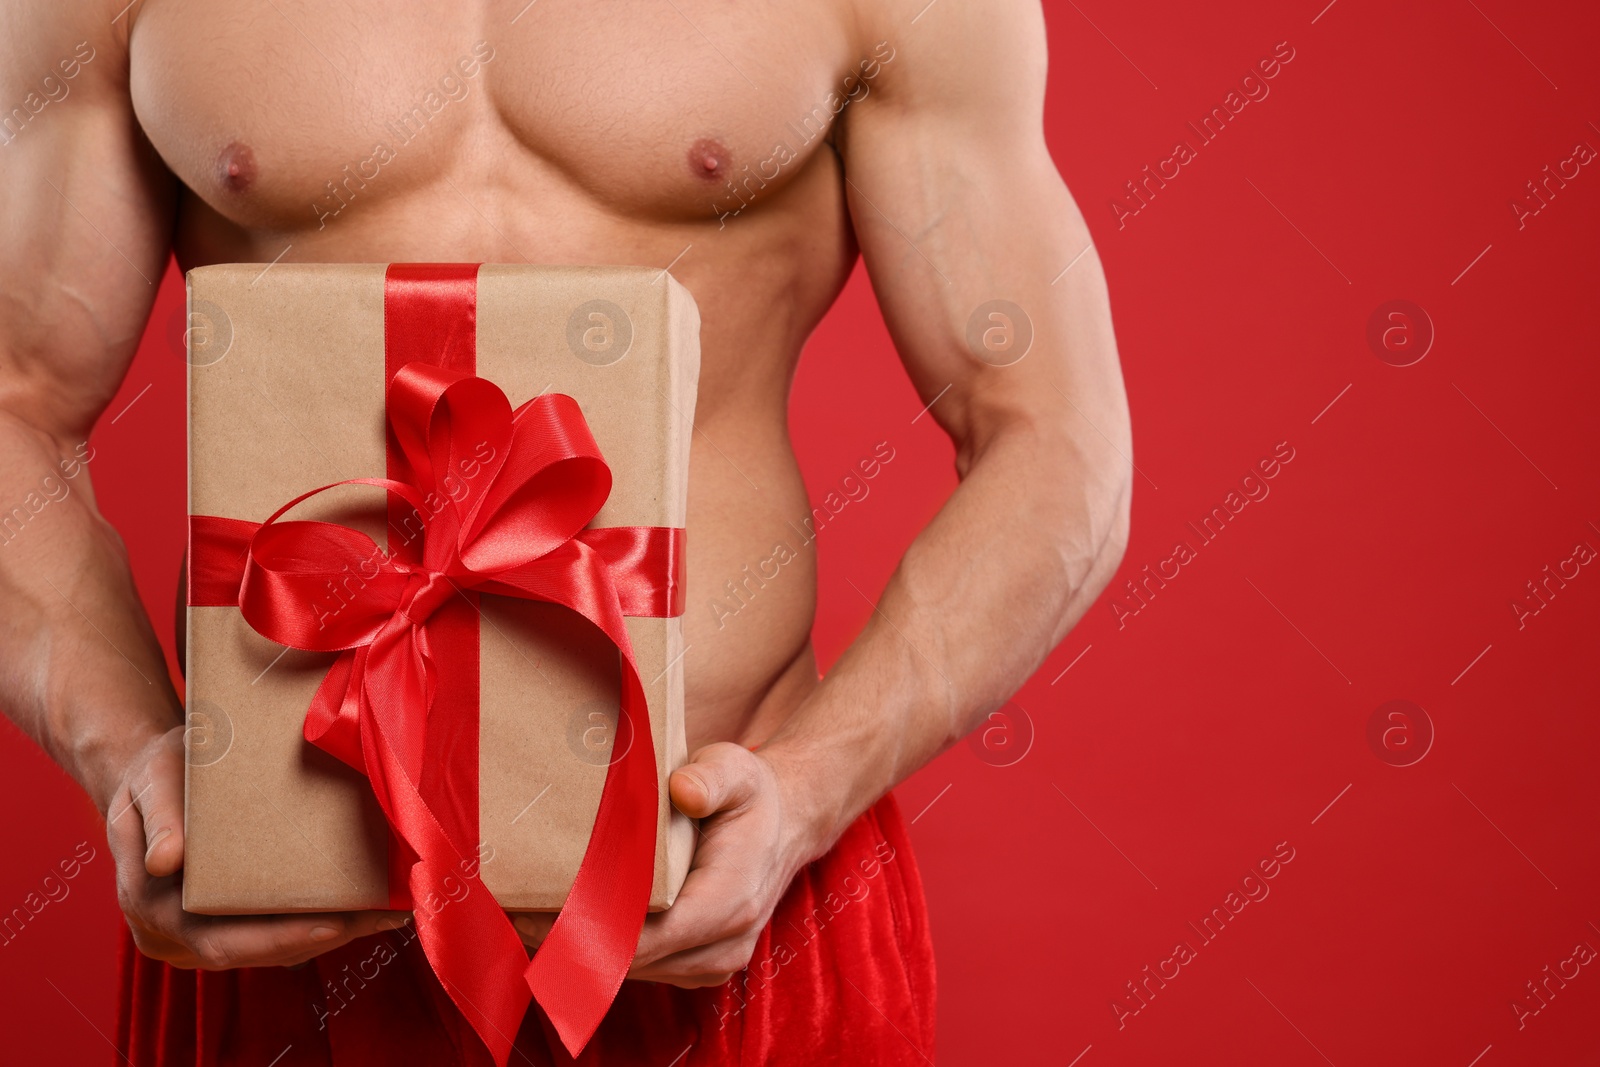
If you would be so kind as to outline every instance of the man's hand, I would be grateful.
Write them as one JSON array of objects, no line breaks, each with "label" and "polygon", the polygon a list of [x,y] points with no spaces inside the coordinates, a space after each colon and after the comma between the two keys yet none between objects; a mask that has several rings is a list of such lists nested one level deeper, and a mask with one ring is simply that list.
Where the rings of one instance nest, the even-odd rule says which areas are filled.
[{"label": "man's hand", "polygon": [[[690,988],[722,985],[748,964],[758,937],[797,870],[811,857],[798,822],[786,808],[784,789],[774,768],[762,757],[736,744],[723,742],[700,749],[691,762],[672,774],[669,785],[671,800],[682,813],[700,821],[700,835],[690,873],[671,908],[647,917],[629,977]],[[554,923],[555,914],[526,914],[513,917],[524,942],[537,947]]]},{"label": "man's hand", "polygon": [[182,728],[178,727],[156,738],[140,752],[115,794],[108,813],[107,836],[117,868],[118,896],[138,948],[146,955],[183,968],[226,969],[252,966],[297,965],[358,937],[398,927],[408,916],[390,912],[221,917],[188,914],[182,910],[179,874],[184,856],[183,813],[184,757]]}]

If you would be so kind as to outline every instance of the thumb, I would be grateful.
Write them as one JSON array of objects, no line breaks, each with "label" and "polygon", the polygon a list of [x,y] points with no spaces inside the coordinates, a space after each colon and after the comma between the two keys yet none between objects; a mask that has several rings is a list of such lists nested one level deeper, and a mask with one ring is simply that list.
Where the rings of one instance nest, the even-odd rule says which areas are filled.
[{"label": "thumb", "polygon": [[706,818],[718,812],[736,809],[753,797],[757,789],[759,768],[758,758],[748,750],[734,743],[720,742],[699,749],[690,762],[673,773],[669,781],[669,789],[673,803],[684,814],[692,818]]},{"label": "thumb", "polygon": [[107,814],[115,829],[131,841],[140,839],[146,871],[152,878],[173,875],[182,867],[184,851],[184,783],[183,728],[177,727],[157,739],[141,754],[146,763],[129,780],[127,806]]}]

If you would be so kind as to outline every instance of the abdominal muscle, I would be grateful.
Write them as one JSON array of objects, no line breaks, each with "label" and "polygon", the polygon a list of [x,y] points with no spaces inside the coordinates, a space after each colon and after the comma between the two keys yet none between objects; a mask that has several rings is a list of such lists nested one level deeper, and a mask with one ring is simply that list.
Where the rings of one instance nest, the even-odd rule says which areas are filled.
[{"label": "abdominal muscle", "polygon": [[[730,740],[752,745],[765,741],[819,680],[809,637],[815,610],[816,548],[804,540],[809,504],[796,462],[781,422],[774,431],[713,420],[700,421],[691,457],[688,539],[687,607],[684,620],[686,716],[690,751],[711,741]],[[719,455],[711,442],[728,451],[728,442],[745,442],[737,454]]]}]

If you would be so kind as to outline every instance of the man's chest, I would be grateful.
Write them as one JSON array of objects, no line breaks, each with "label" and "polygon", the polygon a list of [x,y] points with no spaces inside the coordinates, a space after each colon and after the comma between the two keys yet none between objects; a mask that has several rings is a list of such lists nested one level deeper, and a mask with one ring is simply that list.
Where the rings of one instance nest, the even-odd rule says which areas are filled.
[{"label": "man's chest", "polygon": [[780,3],[734,5],[712,0],[493,0],[482,6],[299,0],[150,0],[140,9],[129,47],[135,110],[148,136],[176,175],[218,213],[248,229],[300,230],[359,194],[402,195],[452,181],[495,186],[523,201],[544,193],[567,203],[585,198],[614,214],[661,221],[707,219],[774,195],[822,145],[826,130],[848,101],[868,93],[889,49],[856,57],[840,9]]}]

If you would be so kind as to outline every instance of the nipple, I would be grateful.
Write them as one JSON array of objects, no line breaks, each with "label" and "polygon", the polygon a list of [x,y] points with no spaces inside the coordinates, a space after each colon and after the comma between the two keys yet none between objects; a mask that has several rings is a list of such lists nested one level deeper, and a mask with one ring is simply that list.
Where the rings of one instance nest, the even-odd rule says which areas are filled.
[{"label": "nipple", "polygon": [[252,152],[248,145],[235,141],[224,148],[217,158],[215,169],[218,182],[227,190],[238,193],[243,192],[251,185],[256,175],[256,166]]},{"label": "nipple", "polygon": [[719,140],[712,138],[704,138],[697,141],[690,147],[687,158],[690,171],[701,179],[713,182],[723,182],[730,171],[731,153]]}]

